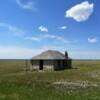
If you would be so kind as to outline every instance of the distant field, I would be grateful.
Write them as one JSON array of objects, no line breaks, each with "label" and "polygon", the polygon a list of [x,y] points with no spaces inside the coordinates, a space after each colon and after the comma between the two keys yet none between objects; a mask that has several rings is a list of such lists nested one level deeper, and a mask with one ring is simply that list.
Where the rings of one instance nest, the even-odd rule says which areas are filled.
[{"label": "distant field", "polygon": [[[26,65],[24,60],[0,60],[0,100],[100,100],[100,60],[77,60],[73,61],[73,69],[65,70],[66,71],[47,72],[41,72],[27,71],[26,73],[25,67],[26,69]],[[28,61],[28,66],[30,66],[29,62]],[[29,67],[28,68],[29,70]]]}]

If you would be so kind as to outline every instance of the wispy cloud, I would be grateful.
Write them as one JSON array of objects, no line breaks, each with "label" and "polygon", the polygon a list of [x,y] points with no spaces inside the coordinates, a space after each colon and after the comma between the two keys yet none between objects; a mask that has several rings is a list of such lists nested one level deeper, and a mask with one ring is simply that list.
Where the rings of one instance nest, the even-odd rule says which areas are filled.
[{"label": "wispy cloud", "polygon": [[[26,48],[11,46],[0,46],[0,59],[30,59],[34,56],[36,56],[36,55],[41,53],[42,52],[50,49],[51,50],[58,50],[62,52],[63,52],[68,49],[63,49],[63,48],[59,46],[53,45],[52,46],[46,45],[47,46],[42,46],[39,48]],[[69,56],[73,59],[100,59],[100,51],[98,50],[99,51],[94,51],[86,50],[88,51],[77,50],[73,50],[75,51],[70,50],[69,52],[68,50]]]},{"label": "wispy cloud", "polygon": [[64,30],[68,28],[67,26],[61,26],[60,29]]},{"label": "wispy cloud", "polygon": [[[7,47],[8,46],[3,46],[1,47],[0,48],[0,59],[24,59],[28,58],[28,59],[32,58],[32,56],[36,55],[41,52],[45,50],[45,48],[37,48],[33,49],[29,48],[25,48],[12,46],[11,48],[11,46]],[[23,51],[24,51],[24,52],[23,53]]]},{"label": "wispy cloud", "polygon": [[0,46],[0,59],[30,59],[34,56],[35,56],[40,53],[46,50],[53,49],[54,50],[55,48],[55,50],[59,48],[60,47],[52,46],[42,46],[38,48],[25,48],[21,47],[9,46]]},{"label": "wispy cloud", "polygon": [[21,36],[25,35],[25,32],[22,30],[14,26],[10,25],[6,23],[0,23],[0,27],[6,28],[4,29],[8,31],[6,32],[12,34],[16,36]]},{"label": "wispy cloud", "polygon": [[34,41],[40,42],[41,40],[41,38],[39,37],[26,37],[23,39]]},{"label": "wispy cloud", "polygon": [[72,51],[69,51],[70,56],[74,59],[100,59],[100,50],[83,50],[85,51],[79,50],[74,51],[76,50]]},{"label": "wispy cloud", "polygon": [[34,7],[36,6],[36,3],[32,1],[29,1],[25,3],[21,0],[16,0],[16,2],[21,8],[29,10],[34,10],[34,11],[38,8]]},{"label": "wispy cloud", "polygon": [[42,32],[48,32],[48,28],[46,28],[46,27],[41,25],[41,26],[38,27],[38,29]]},{"label": "wispy cloud", "polygon": [[92,37],[94,38],[88,38],[88,42],[91,43],[97,43],[98,42],[98,38],[96,37]]},{"label": "wispy cloud", "polygon": [[40,35],[44,38],[47,38],[48,40],[48,38],[60,41],[60,42],[69,43],[69,41],[68,41],[64,38],[60,36],[49,34]]},{"label": "wispy cloud", "polygon": [[74,6],[68,10],[66,12],[65,17],[68,17],[72,18],[78,22],[85,21],[88,19],[93,12],[94,10],[94,5],[92,2],[91,4],[87,1],[85,1],[81,3]]},{"label": "wispy cloud", "polygon": [[28,37],[24,38],[30,40],[34,41],[38,41],[38,42],[50,39],[54,39],[52,40],[57,41],[65,43],[69,43],[69,41],[64,38],[60,36],[49,34],[41,34],[38,36]]},{"label": "wispy cloud", "polygon": [[[10,25],[6,23],[0,23],[0,27],[3,27],[7,32],[8,33],[18,37],[22,37],[23,39],[28,40],[39,42],[46,40],[49,40],[47,39],[51,40],[52,39],[54,41],[59,41],[65,43],[69,43],[69,41],[64,38],[64,37],[56,35],[50,34],[44,33],[46,34],[40,34],[36,36],[30,36],[32,37],[28,36],[27,32],[25,32],[25,31],[14,26]],[[44,28],[40,31],[47,32],[48,30],[48,29],[43,27]]]}]

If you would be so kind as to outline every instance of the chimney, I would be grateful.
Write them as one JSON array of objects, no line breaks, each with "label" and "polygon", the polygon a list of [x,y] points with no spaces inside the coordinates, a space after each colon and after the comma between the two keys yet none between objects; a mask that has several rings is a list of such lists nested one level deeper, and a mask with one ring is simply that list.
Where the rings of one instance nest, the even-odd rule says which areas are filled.
[{"label": "chimney", "polygon": [[66,50],[65,53],[65,58],[68,59],[68,54]]}]

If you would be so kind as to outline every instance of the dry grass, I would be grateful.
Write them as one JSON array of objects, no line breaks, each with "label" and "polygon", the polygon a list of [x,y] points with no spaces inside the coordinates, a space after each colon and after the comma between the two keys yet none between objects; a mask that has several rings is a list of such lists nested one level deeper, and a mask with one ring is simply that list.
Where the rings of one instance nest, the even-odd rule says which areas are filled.
[{"label": "dry grass", "polygon": [[73,69],[69,70],[52,72],[32,72],[30,71],[26,72],[25,69],[25,61],[23,60],[16,60],[6,61],[2,60],[1,62],[0,60],[0,100],[41,100],[82,100],[99,100],[100,98],[99,94],[100,90],[100,73],[99,75],[100,69],[100,61],[73,61]]}]

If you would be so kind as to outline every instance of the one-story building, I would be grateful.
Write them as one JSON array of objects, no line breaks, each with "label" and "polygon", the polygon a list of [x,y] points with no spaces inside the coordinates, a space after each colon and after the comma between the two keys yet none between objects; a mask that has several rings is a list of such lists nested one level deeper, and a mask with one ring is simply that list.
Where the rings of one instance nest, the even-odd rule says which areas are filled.
[{"label": "one-story building", "polygon": [[31,60],[31,69],[36,70],[62,70],[72,68],[72,59],[70,59],[67,52],[65,52],[65,54],[62,53],[58,51],[52,50],[48,50],[44,52],[42,52],[42,53],[38,55],[33,57]]}]

